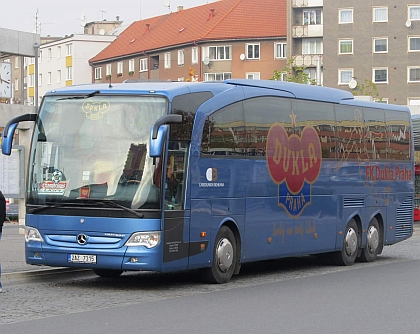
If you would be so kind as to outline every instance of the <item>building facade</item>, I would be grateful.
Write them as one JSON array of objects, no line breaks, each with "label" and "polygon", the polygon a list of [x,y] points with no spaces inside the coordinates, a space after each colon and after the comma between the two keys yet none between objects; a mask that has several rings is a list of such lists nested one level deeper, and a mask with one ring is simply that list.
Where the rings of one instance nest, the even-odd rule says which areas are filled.
[{"label": "building facade", "polygon": [[94,82],[120,82],[130,79],[188,81],[206,81],[223,80],[231,78],[272,79],[274,70],[280,70],[285,67],[287,58],[286,0],[268,0],[263,3],[256,0],[223,0],[217,2],[184,10],[179,6],[176,12],[135,22],[122,33],[118,39],[90,60],[94,75]]},{"label": "building facade", "polygon": [[324,26],[324,85],[352,91],[359,95],[365,95],[359,90],[371,80],[376,88],[367,91],[372,94],[375,99],[382,102],[405,105],[420,105],[420,2],[415,1],[363,0],[324,0],[323,8]]}]

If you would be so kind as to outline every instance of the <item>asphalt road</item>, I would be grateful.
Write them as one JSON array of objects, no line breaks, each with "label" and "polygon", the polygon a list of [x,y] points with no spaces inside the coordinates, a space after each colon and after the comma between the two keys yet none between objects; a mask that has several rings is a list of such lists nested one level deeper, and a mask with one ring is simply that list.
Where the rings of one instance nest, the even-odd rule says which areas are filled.
[{"label": "asphalt road", "polygon": [[244,266],[241,274],[225,285],[214,285],[202,284],[196,271],[167,274],[151,273],[126,273],[118,279],[107,279],[99,278],[89,272],[73,273],[15,281],[0,297],[0,334],[49,333],[146,333],[349,333],[419,333],[420,322],[418,311],[420,304],[420,290],[416,284],[420,277],[420,235],[418,231],[411,239],[387,248],[374,264],[358,263],[350,267],[338,267],[319,264],[314,257],[295,258],[283,260],[262,262]]}]

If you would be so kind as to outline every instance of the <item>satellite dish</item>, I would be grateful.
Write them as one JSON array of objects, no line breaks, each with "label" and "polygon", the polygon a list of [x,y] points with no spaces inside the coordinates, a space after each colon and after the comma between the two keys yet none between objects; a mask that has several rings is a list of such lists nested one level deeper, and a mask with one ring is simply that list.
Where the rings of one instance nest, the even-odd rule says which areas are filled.
[{"label": "satellite dish", "polygon": [[99,31],[99,35],[105,35],[105,30],[104,29],[100,29]]},{"label": "satellite dish", "polygon": [[355,89],[357,86],[357,81],[353,79],[348,83],[349,88],[351,89]]},{"label": "satellite dish", "polygon": [[170,7],[170,0],[164,0],[164,6],[166,7]]},{"label": "satellite dish", "polygon": [[242,53],[240,56],[240,60],[243,60],[241,61],[245,60],[245,54]]},{"label": "satellite dish", "polygon": [[210,62],[210,58],[209,57],[205,57],[203,61],[204,65],[208,66]]},{"label": "satellite dish", "polygon": [[408,20],[408,22],[407,20],[405,24],[407,28],[411,28],[411,24],[412,24],[410,20]]}]

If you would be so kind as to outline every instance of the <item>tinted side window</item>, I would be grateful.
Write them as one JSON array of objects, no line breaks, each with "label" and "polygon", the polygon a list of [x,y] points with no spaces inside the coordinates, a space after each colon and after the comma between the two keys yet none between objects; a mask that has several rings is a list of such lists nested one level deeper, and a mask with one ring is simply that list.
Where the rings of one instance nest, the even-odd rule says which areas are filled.
[{"label": "tinted side window", "polygon": [[183,115],[184,122],[180,124],[172,124],[170,128],[170,140],[175,142],[180,141],[191,141],[191,138],[195,115],[196,111],[199,107],[202,104],[214,96],[211,92],[199,92],[197,93],[193,93],[181,95],[175,97],[172,102],[172,113],[177,114]]},{"label": "tinted side window", "polygon": [[386,122],[389,141],[388,152],[388,159],[397,160],[410,160],[411,156],[410,152],[411,142],[410,116],[409,113],[394,111],[385,110],[385,116]]},{"label": "tinted side window", "polygon": [[292,120],[292,111],[290,99],[275,97],[261,97],[245,100],[244,103],[244,113],[248,142],[246,149],[245,149],[247,156],[266,156],[266,146],[268,133],[272,124],[276,123],[280,123],[286,131],[289,137],[294,132]]},{"label": "tinted side window", "polygon": [[384,113],[382,109],[364,108],[363,107],[364,126],[364,135],[363,148],[367,155],[368,159],[387,159],[387,134],[385,121],[385,117]]},{"label": "tinted side window", "polygon": [[226,156],[242,156],[245,154],[245,150],[247,143],[242,102],[238,102],[225,107],[214,113],[209,116],[205,123],[203,133],[201,151],[201,155]]},{"label": "tinted side window", "polygon": [[293,111],[296,116],[295,133],[302,138],[303,129],[308,126],[312,126],[314,128],[318,135],[321,146],[322,158],[336,158],[336,144],[337,140],[335,131],[336,127],[334,109],[334,105],[329,103],[315,102],[297,100],[292,102]]},{"label": "tinted side window", "polygon": [[364,128],[362,108],[349,106],[336,105],[335,109],[337,125],[338,147],[337,156],[341,161],[352,160],[361,160],[368,157],[363,148]]}]

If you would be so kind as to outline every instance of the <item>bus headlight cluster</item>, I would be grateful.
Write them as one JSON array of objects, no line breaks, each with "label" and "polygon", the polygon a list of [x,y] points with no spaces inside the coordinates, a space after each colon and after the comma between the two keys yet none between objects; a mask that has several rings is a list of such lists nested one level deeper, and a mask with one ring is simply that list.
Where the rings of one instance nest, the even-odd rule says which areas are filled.
[{"label": "bus headlight cluster", "polygon": [[136,232],[129,238],[125,245],[128,246],[144,246],[147,248],[152,248],[158,246],[160,242],[161,233],[159,232]]},{"label": "bus headlight cluster", "polygon": [[44,241],[40,233],[37,229],[32,227],[26,226],[25,229],[25,240],[26,242],[33,241],[44,242]]}]

